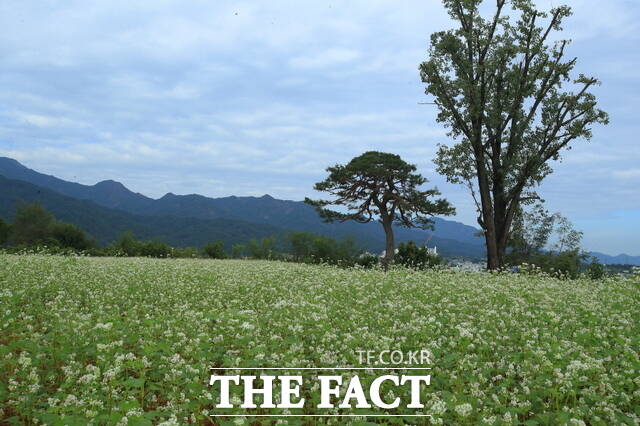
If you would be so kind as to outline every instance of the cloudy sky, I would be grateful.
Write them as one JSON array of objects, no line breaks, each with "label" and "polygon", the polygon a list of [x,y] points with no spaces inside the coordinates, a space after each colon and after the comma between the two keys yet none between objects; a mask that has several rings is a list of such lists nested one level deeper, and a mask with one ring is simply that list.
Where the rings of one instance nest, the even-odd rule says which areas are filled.
[{"label": "cloudy sky", "polygon": [[[274,197],[299,200],[313,194],[312,185],[323,177],[324,168],[371,149],[395,152],[416,165],[458,207],[458,220],[474,225],[474,207],[464,188],[448,184],[434,172],[433,159],[437,143],[448,142],[444,129],[435,122],[435,107],[417,104],[427,100],[416,68],[425,58],[431,32],[452,27],[438,0],[262,1],[143,0],[137,1],[2,0],[0,8],[0,156],[9,156],[38,171],[86,184],[114,178],[133,190],[156,198],[166,193],[199,193],[210,196],[270,194]],[[563,212],[585,235],[585,249],[640,255],[640,146],[637,138],[640,82],[640,3],[636,0],[565,0],[575,12],[564,28],[573,42],[568,53],[579,58],[577,71],[597,76],[605,83],[595,90],[603,107],[611,116],[610,126],[596,129],[591,143],[578,142],[540,189],[549,210]],[[539,0],[542,9],[561,4],[559,0]]]}]

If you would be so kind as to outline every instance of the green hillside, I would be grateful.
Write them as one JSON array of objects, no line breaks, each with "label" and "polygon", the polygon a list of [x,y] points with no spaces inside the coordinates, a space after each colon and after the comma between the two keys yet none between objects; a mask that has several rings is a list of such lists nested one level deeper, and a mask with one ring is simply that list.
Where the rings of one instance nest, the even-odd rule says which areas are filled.
[{"label": "green hillside", "polygon": [[78,200],[22,181],[6,179],[0,175],[0,217],[11,220],[16,205],[22,201],[37,202],[51,212],[57,219],[74,224],[80,227],[102,244],[109,244],[122,232],[133,231],[137,238],[144,239],[160,238],[169,244],[179,247],[192,246],[198,247],[215,240],[223,240],[228,247],[236,243],[244,242],[252,238],[261,238],[276,234],[284,233],[283,229],[263,224],[255,224],[223,218],[212,220],[163,216],[142,216],[100,206],[90,201]]}]

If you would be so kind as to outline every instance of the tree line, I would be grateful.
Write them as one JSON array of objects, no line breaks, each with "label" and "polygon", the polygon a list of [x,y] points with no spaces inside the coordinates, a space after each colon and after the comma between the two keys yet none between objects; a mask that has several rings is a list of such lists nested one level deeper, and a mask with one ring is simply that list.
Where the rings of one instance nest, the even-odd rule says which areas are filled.
[{"label": "tree line", "polygon": [[[346,267],[374,268],[379,265],[388,268],[384,257],[366,252],[350,236],[339,240],[323,235],[299,231],[257,239],[250,239],[242,244],[235,244],[227,248],[221,240],[213,241],[199,248],[191,247],[173,247],[159,239],[141,241],[130,231],[122,233],[113,243],[101,247],[79,227],[57,220],[45,209],[37,203],[31,204],[23,203],[17,206],[13,222],[8,223],[0,218],[0,245],[10,252],[41,251],[56,254],[80,254],[92,256],[109,256],[175,258],[248,259],[286,261],[313,264],[325,264]],[[531,272],[531,268],[563,278],[576,278],[585,271],[591,278],[602,278],[606,272],[606,268],[588,257],[580,248],[582,233],[575,230],[569,221],[558,213],[551,214],[539,204],[534,210],[518,212],[505,259],[507,266],[511,266],[522,272]],[[445,259],[438,255],[434,255],[424,246],[409,241],[398,244],[393,256],[396,264],[417,270],[431,269],[446,264]]]},{"label": "tree line", "polygon": [[[380,260],[378,255],[365,252],[351,236],[339,240],[323,235],[299,231],[290,232],[283,236],[276,235],[258,239],[250,239],[242,244],[235,244],[226,249],[222,240],[213,241],[199,248],[191,247],[173,247],[159,239],[141,241],[130,231],[125,232],[109,245],[102,247],[79,227],[58,220],[43,207],[36,203],[29,204],[25,202],[18,205],[12,222],[6,222],[0,218],[0,246],[11,252],[19,252],[27,250],[45,250],[49,253],[58,254],[80,254],[92,256],[110,256],[172,258],[250,259],[287,261],[314,264],[326,264],[347,267],[358,267],[370,268],[378,265]],[[409,242],[399,246],[399,264],[416,269],[427,269],[443,263],[442,257],[430,255],[426,249]]]}]

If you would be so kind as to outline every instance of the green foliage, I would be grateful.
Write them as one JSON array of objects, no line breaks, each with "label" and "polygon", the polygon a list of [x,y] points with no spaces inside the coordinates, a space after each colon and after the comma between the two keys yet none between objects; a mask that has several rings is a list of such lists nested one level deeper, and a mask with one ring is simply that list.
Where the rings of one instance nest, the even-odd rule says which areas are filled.
[{"label": "green foliage", "polygon": [[556,227],[555,232],[558,238],[554,248],[557,252],[579,250],[583,235],[583,233],[574,229],[572,223],[566,218],[557,213],[556,214]]},{"label": "green foliage", "polygon": [[[333,199],[329,200],[318,200],[304,199],[309,204],[315,206],[321,217],[329,222],[337,220],[343,221],[352,220],[362,223],[367,223],[377,219],[382,225],[386,235],[386,253],[384,261],[385,267],[393,262],[395,245],[393,231],[393,224],[408,227],[433,228],[432,215],[450,215],[455,213],[455,209],[444,199],[430,200],[441,193],[436,189],[422,190],[418,189],[428,180],[416,172],[416,166],[406,163],[399,155],[370,151],[352,159],[347,165],[336,165],[326,169],[329,175],[324,181],[316,183],[315,190],[329,193]],[[350,213],[344,213],[325,208],[332,205],[345,207]]]},{"label": "green foliage", "polygon": [[172,248],[172,257],[177,258],[187,258],[185,259],[193,258],[197,258],[201,257],[201,252],[197,248],[191,247],[186,247],[182,248]]},{"label": "green foliage", "polygon": [[[144,258],[67,258],[37,255],[11,256],[0,254],[0,322],[2,329],[0,336],[0,424],[39,425],[78,425],[223,424],[267,425],[275,422],[252,414],[317,414],[318,392],[312,387],[314,374],[304,372],[306,408],[248,410],[237,406],[223,412],[243,416],[240,421],[211,419],[212,407],[219,399],[219,392],[204,379],[212,368],[326,367],[368,366],[359,362],[357,351],[430,350],[431,384],[420,393],[425,410],[406,409],[412,390],[407,386],[382,390],[385,402],[399,396],[404,403],[394,409],[367,408],[366,413],[399,415],[427,412],[444,425],[616,425],[637,423],[639,281],[632,277],[613,277],[604,283],[581,278],[568,284],[550,277],[497,273],[457,273],[445,270],[415,271],[399,268],[386,272],[254,260],[210,262],[189,259],[166,261]],[[360,370],[358,374],[366,391],[374,377],[404,372]],[[429,420],[396,417],[369,424],[430,424]],[[347,421],[320,418],[287,421],[291,424],[343,424]],[[363,410],[340,409],[340,414],[361,414]],[[330,372],[349,379],[354,372]]]},{"label": "green foliage", "polygon": [[558,40],[564,19],[571,15],[570,7],[562,6],[554,8],[548,13],[536,10],[534,2],[527,0],[512,1],[496,0],[496,10],[485,17],[481,14],[481,0],[445,0],[445,7],[458,27],[454,29],[432,33],[428,60],[419,65],[421,77],[426,86],[426,93],[434,96],[438,114],[437,120],[449,128],[449,135],[456,143],[450,146],[441,145],[436,160],[437,170],[450,182],[465,185],[470,191],[479,212],[478,221],[487,239],[488,267],[494,269],[501,268],[514,212],[522,205],[538,198],[533,189],[553,171],[550,163],[559,159],[575,140],[591,138],[594,124],[608,124],[608,115],[597,107],[596,96],[590,91],[600,83],[597,79],[580,74],[572,76],[577,60],[565,56],[569,40]]},{"label": "green foliage", "polygon": [[73,249],[79,251],[87,250],[95,246],[94,242],[87,238],[83,230],[74,225],[62,222],[55,222],[51,225],[50,232],[51,237],[56,241],[59,246]]},{"label": "green foliage", "polygon": [[[580,272],[585,255],[580,252],[580,244],[583,233],[573,229],[571,222],[559,213],[551,214],[540,205],[536,205],[528,211],[519,210],[515,219],[509,244],[510,250],[506,256],[506,264],[517,266],[525,263],[535,265],[546,273],[557,274],[570,278],[575,278]],[[551,250],[545,250],[551,239],[556,241]]]},{"label": "green foliage", "polygon": [[1,218],[0,219],[0,246],[2,246],[7,243],[8,239],[9,239],[10,229],[10,225],[7,223]]},{"label": "green foliage", "polygon": [[[304,201],[316,207],[323,218],[328,221],[341,220],[354,220],[363,224],[379,218],[401,226],[431,228],[433,223],[431,218],[434,214],[453,215],[455,211],[445,199],[432,201],[428,199],[441,193],[436,189],[421,191],[419,187],[426,183],[427,179],[416,172],[416,167],[403,161],[399,155],[370,151],[352,159],[347,165],[337,165],[326,169],[329,175],[324,181],[316,183],[314,190],[327,192],[335,198],[331,200],[312,200],[308,198]],[[342,213],[324,208],[330,205],[346,207],[352,213]]]},{"label": "green foliage", "polygon": [[277,247],[277,238],[274,236],[260,239],[252,239],[247,243],[246,249],[248,256],[254,259],[260,259],[273,260],[282,258],[282,254],[278,252]]},{"label": "green foliage", "polygon": [[287,239],[290,246],[290,252],[292,259],[297,262],[312,263],[323,263],[339,265],[352,265],[356,263],[358,256],[361,252],[357,247],[352,238],[346,238],[340,241],[334,239],[326,236],[304,232],[292,232],[287,235]]},{"label": "green foliage", "polygon": [[588,266],[586,270],[587,276],[593,280],[602,280],[606,275],[606,270],[605,266],[598,262],[597,258],[592,258],[591,262]]},{"label": "green foliage", "polygon": [[554,223],[556,219],[556,215],[550,215],[546,209],[540,204],[536,204],[534,207],[526,211],[519,207],[515,214],[508,244],[510,250],[506,257],[506,264],[517,265],[523,263],[530,262],[532,257],[540,253],[547,245],[554,228]]},{"label": "green foliage", "polygon": [[548,252],[539,254],[532,259],[532,263],[544,272],[557,278],[572,279],[578,278],[580,274],[582,263],[585,257],[579,250],[572,250],[559,253],[555,252]]},{"label": "green foliage", "polygon": [[616,274],[631,275],[633,270],[634,270],[634,265],[626,264],[607,264],[602,266],[606,267],[605,268],[606,273],[611,274]]},{"label": "green foliage", "polygon": [[16,245],[33,246],[52,243],[51,231],[51,227],[54,222],[54,217],[40,205],[35,203],[33,204],[21,204],[17,206],[15,216],[11,228],[11,242]]},{"label": "green foliage", "polygon": [[214,259],[224,259],[228,257],[224,249],[223,242],[219,240],[215,242],[206,244],[203,249],[204,256]]},{"label": "green foliage", "polygon": [[111,248],[114,252],[114,254],[127,256],[130,257],[145,257],[164,258],[173,257],[174,249],[170,246],[159,239],[155,239],[147,241],[141,241],[137,240],[132,232],[128,231],[120,235],[117,241],[112,244]]},{"label": "green foliage", "polygon": [[165,258],[172,257],[173,253],[173,248],[164,242],[160,239],[156,238],[149,241],[139,243],[139,255],[145,257],[161,258]]},{"label": "green foliage", "polygon": [[246,245],[242,244],[235,244],[232,246],[231,253],[231,257],[236,259],[244,257],[246,254]]},{"label": "green foliage", "polygon": [[83,230],[74,225],[58,221],[45,209],[40,204],[23,204],[17,207],[14,221],[9,228],[5,228],[8,232],[8,239],[14,246],[28,248],[26,247],[46,246],[79,251],[84,251],[94,247],[95,243],[87,237]]},{"label": "green foliage", "polygon": [[356,260],[356,265],[366,269],[374,268],[379,264],[380,260],[379,256],[371,253],[366,252],[359,255]]},{"label": "green foliage", "polygon": [[396,256],[396,262],[402,265],[413,269],[420,270],[428,269],[436,267],[444,263],[441,256],[430,254],[426,246],[419,247],[412,241],[405,243],[401,243],[398,247],[398,252]]},{"label": "green foliage", "polygon": [[131,257],[138,256],[140,255],[139,246],[140,242],[136,239],[132,231],[128,231],[121,234],[118,238],[112,245],[112,247],[123,255]]}]

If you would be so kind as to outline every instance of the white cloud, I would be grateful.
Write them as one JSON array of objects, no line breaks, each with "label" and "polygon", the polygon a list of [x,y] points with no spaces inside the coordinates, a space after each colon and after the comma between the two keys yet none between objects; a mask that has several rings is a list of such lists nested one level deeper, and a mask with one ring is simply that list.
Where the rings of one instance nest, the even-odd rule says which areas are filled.
[{"label": "white cloud", "polygon": [[635,184],[636,182],[640,187],[640,168],[634,168],[636,169],[616,170],[613,173],[615,177],[627,180],[635,180]]},{"label": "white cloud", "polygon": [[83,128],[88,127],[87,123],[77,120],[71,119],[66,117],[47,115],[17,111],[13,113],[17,120],[24,122],[25,124],[42,128],[58,127],[69,128]]},{"label": "white cloud", "polygon": [[319,52],[313,53],[308,55],[295,57],[288,62],[292,68],[302,69],[325,68],[350,63],[358,59],[361,55],[361,53],[352,49],[342,48],[332,48]]}]

